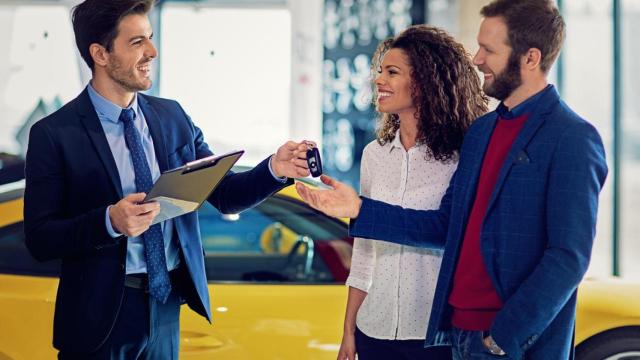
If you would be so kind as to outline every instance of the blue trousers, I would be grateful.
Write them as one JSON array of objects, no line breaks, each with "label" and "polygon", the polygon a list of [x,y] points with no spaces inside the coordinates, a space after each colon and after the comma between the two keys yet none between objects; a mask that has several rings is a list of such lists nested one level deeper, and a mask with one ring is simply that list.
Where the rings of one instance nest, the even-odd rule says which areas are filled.
[{"label": "blue trousers", "polygon": [[148,359],[171,360],[178,359],[179,345],[179,336],[180,298],[176,290],[172,290],[165,304],[160,304],[142,289],[125,287],[123,301],[117,318],[114,327],[103,345],[94,353],[86,354],[60,352],[57,357],[62,360],[88,359],[93,360],[113,360]]},{"label": "blue trousers", "polygon": [[447,360],[451,359],[451,351],[449,347],[434,347],[424,348],[425,340],[385,340],[373,338],[366,335],[356,328],[355,337],[356,349],[359,360],[412,360],[416,359],[433,360]]}]

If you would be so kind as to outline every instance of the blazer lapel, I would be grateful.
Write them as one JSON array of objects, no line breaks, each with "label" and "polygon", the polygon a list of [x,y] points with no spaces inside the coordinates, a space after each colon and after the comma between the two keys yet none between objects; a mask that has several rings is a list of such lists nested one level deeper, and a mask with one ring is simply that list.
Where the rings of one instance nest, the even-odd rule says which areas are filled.
[{"label": "blazer lapel", "polygon": [[482,129],[479,129],[477,142],[475,149],[471,149],[473,158],[471,162],[471,171],[469,175],[467,191],[465,195],[463,203],[467,205],[465,209],[464,217],[461,223],[466,223],[466,220],[472,208],[481,169],[485,153],[493,132],[497,119],[497,114],[494,112],[487,115],[489,117]]},{"label": "blazer lapel", "polygon": [[156,157],[161,173],[168,170],[168,162],[167,153],[164,140],[165,134],[162,129],[161,119],[156,110],[151,105],[144,95],[138,93],[138,99],[140,107],[143,113],[152,138]]},{"label": "blazer lapel", "polygon": [[545,120],[547,115],[551,112],[552,108],[559,99],[559,95],[555,89],[544,95],[537,101],[543,106],[538,106],[527,120],[522,129],[516,138],[501,168],[499,176],[493,191],[488,205],[487,212],[490,210],[497,198],[505,181],[507,175],[515,162],[517,156],[528,144],[536,133]]},{"label": "blazer lapel", "polygon": [[113,186],[120,198],[124,197],[117,167],[112,153],[104,132],[89,96],[86,88],[78,97],[77,111],[78,115],[88,134],[111,181]]}]

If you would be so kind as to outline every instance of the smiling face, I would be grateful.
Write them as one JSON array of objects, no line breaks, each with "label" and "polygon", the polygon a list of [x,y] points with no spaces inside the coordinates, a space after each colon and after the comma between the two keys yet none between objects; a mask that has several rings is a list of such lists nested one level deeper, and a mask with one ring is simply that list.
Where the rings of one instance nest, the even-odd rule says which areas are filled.
[{"label": "smiling face", "polygon": [[385,113],[390,113],[400,115],[408,113],[413,115],[416,111],[413,101],[411,89],[412,80],[411,75],[411,69],[408,57],[403,50],[392,48],[385,53],[378,76],[375,79],[377,100],[377,111]]},{"label": "smiling face", "polygon": [[151,25],[146,15],[137,14],[133,14],[124,17],[121,21],[118,27],[118,34],[113,43],[112,50],[105,53],[105,60],[104,69],[109,79],[127,92],[135,92],[149,89],[152,84],[150,77],[151,63],[153,59],[157,57],[158,53],[151,40],[153,35]]},{"label": "smiling face", "polygon": [[488,17],[483,20],[479,30],[478,39],[479,49],[474,57],[473,62],[484,75],[484,80],[483,89],[486,94],[499,100],[504,100],[516,90],[522,83],[522,78],[520,68],[520,60],[518,56],[514,56],[508,38],[508,29],[506,24],[502,18],[498,17]]}]

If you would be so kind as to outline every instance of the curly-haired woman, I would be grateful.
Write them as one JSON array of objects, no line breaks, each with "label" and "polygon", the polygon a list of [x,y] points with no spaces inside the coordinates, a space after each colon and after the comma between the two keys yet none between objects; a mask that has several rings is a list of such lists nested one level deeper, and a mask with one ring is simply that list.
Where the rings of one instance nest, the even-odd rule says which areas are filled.
[{"label": "curly-haired woman", "polygon": [[[435,27],[416,24],[395,37],[380,44],[372,61],[372,70],[377,72],[373,85],[377,109],[381,116],[376,140],[364,148],[361,165],[361,192],[363,196],[408,208],[421,209],[437,209],[456,167],[463,136],[473,120],[487,111],[487,99],[482,92],[479,78],[465,49],[445,32]],[[379,241],[365,241],[355,238],[351,269],[347,283],[349,290],[343,337],[338,359],[354,359],[357,352],[360,360],[378,359],[451,358],[450,350],[445,348],[423,348],[424,339],[442,255],[437,251],[417,248]]]}]

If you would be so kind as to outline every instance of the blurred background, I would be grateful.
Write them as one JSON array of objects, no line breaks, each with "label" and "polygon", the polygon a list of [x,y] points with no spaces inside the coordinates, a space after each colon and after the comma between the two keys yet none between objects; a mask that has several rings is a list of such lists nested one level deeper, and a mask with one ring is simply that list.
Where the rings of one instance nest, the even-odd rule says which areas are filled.
[{"label": "blurred background", "polygon": [[[412,24],[429,23],[449,30],[473,55],[477,48],[475,38],[480,21],[479,10],[488,0],[180,0],[159,1],[151,17],[156,45],[160,53],[154,68],[154,84],[149,94],[178,100],[203,132],[209,144],[217,154],[239,148],[248,151],[243,164],[254,165],[288,139],[317,141],[322,149],[325,172],[353,185],[358,186],[361,151],[374,137],[376,121],[372,106],[369,69],[370,57],[379,42]],[[589,276],[619,275],[626,278],[640,279],[640,240],[640,190],[640,72],[636,69],[640,48],[640,0],[559,0],[558,4],[568,25],[567,39],[559,61],[551,72],[551,79],[569,106],[597,127],[606,145],[610,174],[601,197],[597,236]],[[31,125],[78,95],[92,76],[77,52],[70,20],[70,12],[77,0],[0,1],[0,184],[23,177],[23,161]]]}]

